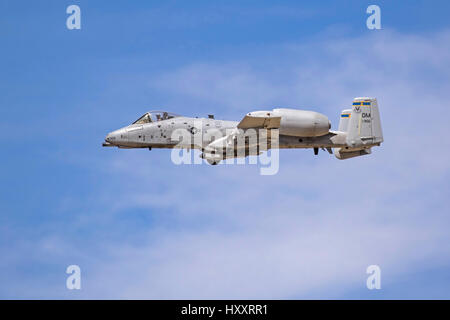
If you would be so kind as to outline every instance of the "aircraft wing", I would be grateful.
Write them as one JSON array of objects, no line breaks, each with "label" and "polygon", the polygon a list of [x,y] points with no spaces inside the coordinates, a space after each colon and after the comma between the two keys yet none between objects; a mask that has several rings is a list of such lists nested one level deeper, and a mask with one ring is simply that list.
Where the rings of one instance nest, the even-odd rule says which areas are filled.
[{"label": "aircraft wing", "polygon": [[255,112],[251,112],[246,115],[240,122],[237,126],[237,128],[242,129],[256,128],[260,128],[273,129],[280,127],[281,116],[275,116],[272,112],[266,111],[257,111]]}]

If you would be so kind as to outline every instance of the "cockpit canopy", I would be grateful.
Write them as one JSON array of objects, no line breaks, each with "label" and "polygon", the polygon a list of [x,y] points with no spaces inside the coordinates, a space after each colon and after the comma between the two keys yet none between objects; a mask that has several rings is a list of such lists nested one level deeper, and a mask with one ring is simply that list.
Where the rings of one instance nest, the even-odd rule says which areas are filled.
[{"label": "cockpit canopy", "polygon": [[146,113],[134,122],[132,123],[135,124],[142,124],[156,122],[164,120],[171,119],[176,117],[180,117],[180,115],[168,112],[162,111],[151,111]]}]

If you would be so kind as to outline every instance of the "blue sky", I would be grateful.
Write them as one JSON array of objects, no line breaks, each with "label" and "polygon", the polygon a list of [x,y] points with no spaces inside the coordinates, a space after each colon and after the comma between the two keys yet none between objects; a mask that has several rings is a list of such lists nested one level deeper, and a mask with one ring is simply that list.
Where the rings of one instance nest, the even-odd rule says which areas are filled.
[{"label": "blue sky", "polygon": [[[2,130],[0,204],[0,298],[287,298],[387,299],[406,298],[450,298],[450,250],[449,183],[448,98],[450,75],[450,34],[447,1],[310,1],[209,1],[190,3],[183,1],[4,1],[0,1],[0,126]],[[315,158],[310,150],[281,150],[279,174],[261,177],[257,166],[173,165],[169,150],[118,150],[100,147],[107,132],[130,123],[147,110],[163,109],[189,116],[203,116],[212,113],[218,118],[238,120],[249,111],[279,106],[310,109],[327,114],[336,129],[339,113],[357,96],[375,96],[379,100],[385,143],[368,157],[341,161],[323,152]],[[367,265],[378,264],[382,271],[382,289],[369,291],[365,286]],[[82,290],[66,290],[67,265],[78,264],[82,271]],[[81,6],[82,30],[66,29],[66,7],[72,4]],[[371,4],[380,5],[382,30],[367,30],[365,9]]]}]

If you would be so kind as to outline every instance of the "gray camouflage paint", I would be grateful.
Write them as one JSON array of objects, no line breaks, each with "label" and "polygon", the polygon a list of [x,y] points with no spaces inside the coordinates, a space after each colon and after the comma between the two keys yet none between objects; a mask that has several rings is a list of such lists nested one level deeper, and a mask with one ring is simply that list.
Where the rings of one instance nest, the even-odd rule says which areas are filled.
[{"label": "gray camouflage paint", "polygon": [[[203,150],[205,159],[213,149],[216,153],[224,152],[224,145],[227,138],[219,139],[229,135],[234,131],[237,136],[236,130],[245,123],[245,128],[241,130],[241,135],[248,133],[250,129],[258,130],[268,126],[263,124],[253,127],[248,127],[248,123],[262,119],[265,124],[271,122],[264,120],[278,119],[279,138],[277,147],[281,149],[296,148],[314,148],[316,155],[319,148],[327,149],[329,153],[333,147],[337,159],[346,159],[371,153],[372,146],[378,146],[383,142],[383,138],[377,100],[373,98],[354,98],[352,109],[343,110],[338,131],[331,131],[327,117],[316,112],[290,109],[275,109],[271,111],[258,111],[247,114],[241,122],[234,121],[218,120],[210,118],[194,118],[179,116],[173,118],[140,124],[133,124],[109,133],[106,137],[103,146],[115,146],[121,148],[186,148]],[[179,132],[189,133],[188,136],[181,140]],[[311,136],[304,136],[304,133],[313,133],[317,132],[321,135]],[[269,139],[268,148],[276,147]],[[295,124],[299,124],[299,130],[295,129]],[[316,127],[320,127],[320,131],[316,131]],[[224,140],[221,145],[218,140]],[[325,124],[329,128],[324,130]],[[313,131],[310,126],[315,126]]]}]

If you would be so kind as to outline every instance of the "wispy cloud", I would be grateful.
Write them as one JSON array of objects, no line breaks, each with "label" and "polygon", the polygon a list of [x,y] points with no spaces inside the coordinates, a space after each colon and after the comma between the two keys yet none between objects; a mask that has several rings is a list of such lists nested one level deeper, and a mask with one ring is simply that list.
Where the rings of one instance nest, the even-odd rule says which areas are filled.
[{"label": "wispy cloud", "polygon": [[[58,230],[46,241],[31,245],[38,253],[52,251],[51,257],[60,256],[59,261],[79,260],[85,273],[85,285],[80,297],[141,298],[253,298],[340,297],[351,291],[365,286],[366,267],[371,264],[379,264],[384,274],[383,287],[389,287],[400,273],[419,271],[438,265],[449,265],[450,244],[448,206],[449,149],[447,120],[449,115],[447,98],[450,68],[445,52],[449,52],[450,32],[446,31],[425,36],[410,36],[385,32],[364,38],[344,39],[303,44],[285,44],[269,60],[281,61],[275,65],[257,55],[252,62],[235,60],[224,63],[195,63],[149,79],[150,88],[166,92],[176,104],[200,105],[204,112],[219,110],[222,115],[238,117],[251,110],[278,105],[316,109],[327,114],[336,127],[339,111],[348,106],[354,96],[374,96],[379,99],[385,142],[369,156],[341,162],[325,153],[315,158],[310,150],[282,150],[279,175],[262,177],[255,166],[175,166],[170,163],[170,153],[164,151],[147,153],[122,150],[102,156],[102,163],[93,165],[105,181],[95,188],[85,204],[86,212],[78,215],[78,227],[88,229],[93,222],[102,236],[95,245],[87,246],[93,238],[74,243]],[[153,222],[144,224],[136,231],[116,224],[118,220],[125,224],[136,218],[130,211],[142,210]],[[108,231],[99,229],[106,226],[123,236],[108,240]],[[53,296],[52,291],[33,290],[31,296]],[[74,248],[58,251],[59,243]],[[62,289],[56,295],[67,296]]]},{"label": "wispy cloud", "polygon": [[[449,52],[449,31],[425,36],[407,36],[391,33],[361,38],[283,47],[280,57],[292,57],[282,63],[280,68],[260,69],[264,61],[249,63],[234,60],[224,65],[194,64],[159,76],[151,81],[152,85],[184,100],[210,103],[214,110],[217,106],[235,108],[234,114],[248,111],[259,105],[271,106],[277,100],[294,107],[315,103],[335,121],[340,110],[348,105],[354,96],[369,95],[379,98],[386,142],[369,157],[341,162],[325,154],[316,160],[308,151],[282,151],[280,173],[273,177],[261,177],[253,167],[175,167],[163,164],[164,174],[156,174],[147,164],[148,155],[140,156],[125,154],[117,155],[118,166],[110,172],[134,183],[131,193],[124,187],[117,199],[123,208],[147,208],[155,216],[163,206],[170,211],[172,225],[154,224],[148,231],[148,240],[138,246],[123,244],[110,247],[110,262],[96,267],[95,282],[104,283],[111,277],[117,280],[104,287],[100,286],[93,296],[116,290],[117,297],[152,298],[267,298],[310,297],[312,292],[320,292],[322,297],[333,296],[364,286],[365,268],[371,264],[379,264],[387,276],[385,286],[395,282],[395,277],[406,269],[411,272],[432,266],[449,263],[448,208],[445,198],[448,191],[446,180],[449,174],[448,143],[440,139],[448,134],[446,123],[449,115],[445,84],[450,78],[449,60],[441,52]],[[296,53],[303,58],[295,60]]]}]

